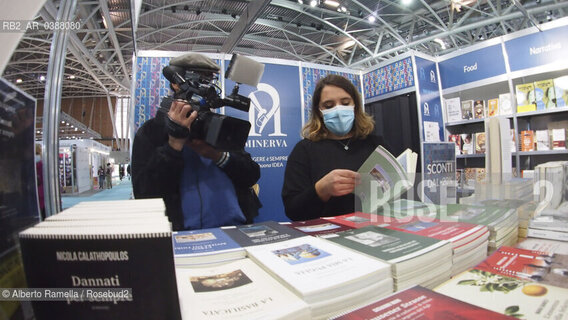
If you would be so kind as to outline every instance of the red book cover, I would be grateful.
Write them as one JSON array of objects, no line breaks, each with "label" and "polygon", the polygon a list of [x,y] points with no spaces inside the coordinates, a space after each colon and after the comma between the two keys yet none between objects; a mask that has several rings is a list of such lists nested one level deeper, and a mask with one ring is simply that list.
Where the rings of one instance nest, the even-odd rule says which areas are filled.
[{"label": "red book cover", "polygon": [[435,218],[422,216],[412,216],[401,218],[397,218],[385,216],[377,216],[374,223],[387,228],[406,232],[441,240],[448,240],[456,247],[467,243],[469,240],[477,238],[481,235],[486,234],[489,229],[485,226],[462,222],[446,221],[441,221]]},{"label": "red book cover", "polygon": [[368,305],[336,317],[332,319],[351,320],[380,319],[384,320],[407,319],[451,319],[470,320],[489,319],[493,320],[508,319],[516,319],[511,317],[470,304],[430,290],[419,286],[416,286],[411,288],[401,291]]},{"label": "red book cover", "polygon": [[568,288],[568,256],[539,251],[510,247],[506,246],[502,246],[484,261],[474,268],[485,271],[504,276],[512,277],[523,280]]},{"label": "red book cover", "polygon": [[338,232],[345,231],[353,229],[352,227],[334,222],[334,219],[322,218],[309,220],[303,221],[295,221],[288,223],[281,223],[307,234],[313,236],[325,237],[325,236],[330,234],[334,234]]},{"label": "red book cover", "polygon": [[381,223],[377,223],[377,215],[360,212],[351,213],[332,217],[325,217],[333,222],[348,226],[352,228],[361,228],[370,225],[376,225]]}]

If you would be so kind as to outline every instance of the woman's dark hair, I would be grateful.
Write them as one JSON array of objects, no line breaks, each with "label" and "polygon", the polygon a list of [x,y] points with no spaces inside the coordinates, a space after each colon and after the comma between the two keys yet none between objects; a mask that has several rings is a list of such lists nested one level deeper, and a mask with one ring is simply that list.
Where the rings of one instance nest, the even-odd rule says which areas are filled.
[{"label": "woman's dark hair", "polygon": [[335,75],[329,75],[319,80],[313,93],[311,110],[310,114],[310,118],[302,130],[302,136],[307,139],[314,141],[318,141],[327,138],[329,131],[324,125],[323,116],[319,108],[323,88],[327,86],[334,86],[343,89],[350,95],[354,102],[355,121],[351,132],[354,138],[364,138],[374,131],[374,122],[373,118],[364,112],[361,99],[359,92],[352,82],[343,76]]}]

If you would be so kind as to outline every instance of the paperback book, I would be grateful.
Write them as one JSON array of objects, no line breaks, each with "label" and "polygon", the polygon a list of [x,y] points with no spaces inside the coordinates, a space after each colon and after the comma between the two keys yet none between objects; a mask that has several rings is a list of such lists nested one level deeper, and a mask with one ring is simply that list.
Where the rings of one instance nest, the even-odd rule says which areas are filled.
[{"label": "paperback book", "polygon": [[530,130],[525,130],[521,131],[521,151],[534,151],[535,140],[534,137],[534,131]]},{"label": "paperback book", "polygon": [[511,317],[461,301],[420,286],[416,286],[397,292],[383,299],[341,315],[331,318],[335,320],[369,320],[373,319],[390,320],[400,320],[402,314],[405,315],[405,319],[454,319],[469,320],[490,319],[495,320],[504,319],[513,319]]},{"label": "paperback book", "polygon": [[568,289],[534,282],[528,282],[518,279],[476,269],[472,269],[458,275],[434,289],[438,292],[468,303],[516,318],[540,320],[541,319],[565,319],[568,315]]},{"label": "paperback book", "polygon": [[555,102],[554,83],[552,79],[548,79],[534,82],[535,90],[535,101],[537,110],[541,110],[550,109],[556,107]]},{"label": "paperback book", "polygon": [[323,237],[325,238],[331,234],[352,229],[352,227],[342,224],[335,222],[335,217],[324,217],[321,218],[303,221],[282,222],[280,223],[300,231],[307,235]]},{"label": "paperback book", "polygon": [[447,120],[447,122],[452,122],[461,121],[462,119],[460,98],[458,97],[454,98],[446,99],[445,101]]},{"label": "paperback book", "polygon": [[99,288],[113,289],[115,293],[89,299],[86,295],[69,295],[67,300],[59,301],[32,301],[36,320],[53,319],[56,314],[58,319],[119,319],[123,318],[158,319],[181,319],[176,284],[170,226],[158,225],[127,225],[121,226],[76,227],[28,228],[19,234],[22,257],[28,288],[71,288],[75,290]]},{"label": "paperback book", "polygon": [[554,89],[556,104],[557,107],[564,107],[568,105],[568,76],[562,76],[557,78],[553,79],[554,85]]},{"label": "paperback book", "polygon": [[488,111],[487,116],[491,117],[500,115],[499,106],[499,99],[497,98],[493,99],[489,99],[487,102],[488,107],[487,110]]},{"label": "paperback book", "polygon": [[306,236],[306,234],[293,228],[278,223],[273,221],[266,221],[252,224],[228,227],[224,227],[223,231],[238,244],[243,247],[255,246],[273,243]]},{"label": "paperback book", "polygon": [[486,114],[485,109],[485,101],[483,100],[475,100],[474,103],[474,118],[477,119],[481,119],[485,118]]},{"label": "paperback book", "polygon": [[173,232],[172,237],[172,241],[174,252],[174,257],[176,265],[195,265],[216,263],[244,258],[246,255],[246,250],[228,236],[221,228],[208,228],[206,229],[182,231]]},{"label": "paperback book", "polygon": [[[421,284],[444,274],[448,276],[451,268],[452,252],[451,242],[430,238],[392,229],[371,225],[357,229],[338,233],[333,237],[325,238],[328,240],[370,256],[387,263],[391,264],[392,273],[395,283],[395,289],[399,290],[412,285]],[[426,270],[430,271],[428,275],[424,277]]]},{"label": "paperback book", "polygon": [[531,282],[534,282],[568,288],[568,256],[564,255],[541,251],[536,251],[505,246],[502,246],[484,261],[475,267],[475,269],[486,271],[504,276],[511,277]]},{"label": "paperback book", "polygon": [[524,84],[519,84],[515,86],[515,90],[517,106],[517,113],[532,111],[536,110],[534,86],[534,83],[528,83]]},{"label": "paperback book", "polygon": [[473,119],[473,111],[474,101],[472,100],[464,100],[466,101],[461,101],[461,112],[462,120],[468,120]]},{"label": "paperback book", "polygon": [[349,307],[371,298],[378,298],[391,293],[393,288],[389,265],[385,263],[327,241],[319,237],[306,236],[260,246],[247,247],[248,256],[257,263],[265,270],[309,304],[311,309],[313,318],[321,318],[322,316],[340,312]]},{"label": "paperback book", "polygon": [[486,152],[486,136],[485,132],[479,132],[475,133],[475,153],[478,154],[485,154]]},{"label": "paperback book", "polygon": [[176,275],[182,318],[187,319],[240,319],[244,320],[255,319],[311,319],[309,306],[303,300],[298,297],[249,259],[241,259],[223,264],[213,266],[186,268],[176,267]]},{"label": "paperback book", "polygon": [[549,131],[545,129],[543,130],[536,130],[535,133],[536,146],[536,150],[541,151],[546,150],[550,150],[550,142]]},{"label": "paperback book", "polygon": [[361,202],[361,207],[359,211],[370,213],[376,212],[383,205],[389,201],[399,198],[403,193],[412,188],[414,181],[414,175],[416,170],[417,158],[417,154],[408,149],[396,158],[381,146],[378,146],[361,166],[358,170],[361,176],[361,181],[355,188],[354,192],[359,198]]},{"label": "paperback book", "polygon": [[513,107],[512,102],[513,100],[510,93],[502,93],[504,94],[499,94],[499,114],[502,115],[509,115],[513,114]]}]

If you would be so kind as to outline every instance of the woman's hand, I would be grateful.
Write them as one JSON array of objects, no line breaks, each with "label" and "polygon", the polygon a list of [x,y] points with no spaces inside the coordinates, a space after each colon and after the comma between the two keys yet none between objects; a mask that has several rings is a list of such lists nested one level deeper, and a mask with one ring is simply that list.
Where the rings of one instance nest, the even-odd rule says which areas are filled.
[{"label": "woman's hand", "polygon": [[327,202],[332,197],[342,196],[353,192],[355,187],[360,182],[360,174],[351,170],[343,169],[334,169],[318,181],[315,183],[315,188],[318,195],[322,201]]}]

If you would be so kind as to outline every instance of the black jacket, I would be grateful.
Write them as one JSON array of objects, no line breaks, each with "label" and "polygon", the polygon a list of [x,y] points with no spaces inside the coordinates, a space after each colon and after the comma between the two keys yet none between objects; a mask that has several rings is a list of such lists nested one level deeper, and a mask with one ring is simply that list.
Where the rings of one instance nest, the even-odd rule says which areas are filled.
[{"label": "black jacket", "polygon": [[[134,198],[163,198],[166,208],[166,213],[172,223],[173,230],[184,230],[183,223],[184,219],[181,205],[180,188],[180,179],[183,168],[182,152],[171,148],[168,143],[168,135],[166,129],[166,113],[159,111],[154,118],[147,121],[138,129],[133,143],[132,158],[132,179]],[[230,152],[230,158],[223,170],[234,184],[239,204],[246,218],[248,223],[252,223],[254,217],[258,215],[258,210],[261,206],[259,201],[251,187],[260,179],[260,166],[252,160],[250,154],[244,151]]]}]

